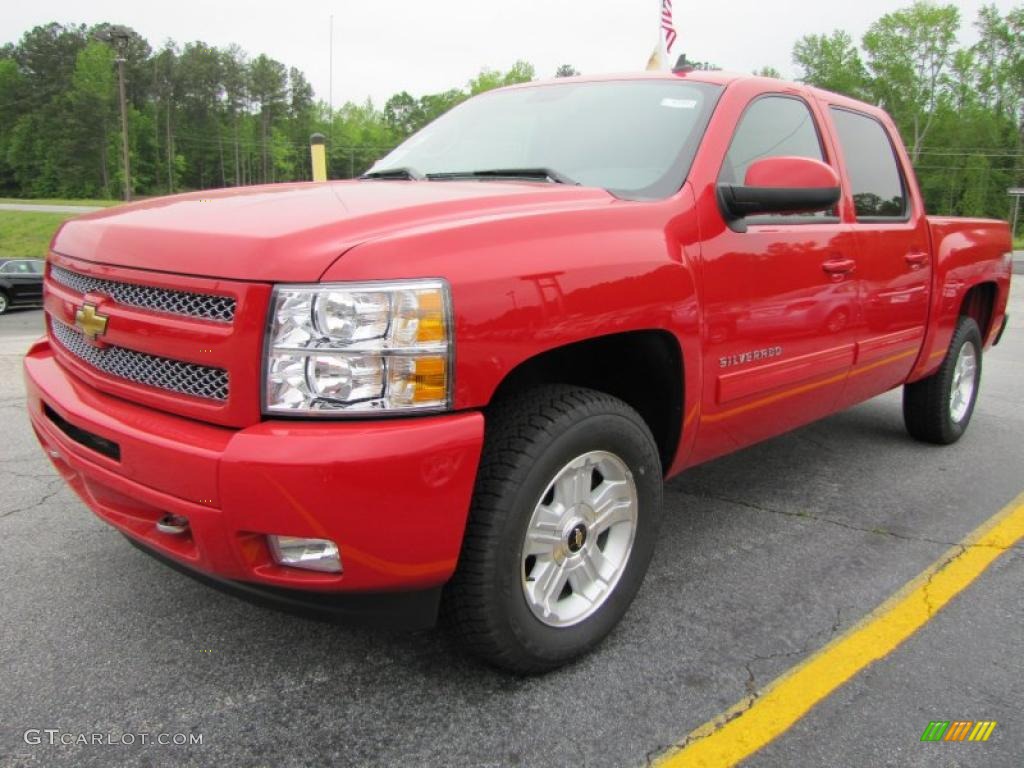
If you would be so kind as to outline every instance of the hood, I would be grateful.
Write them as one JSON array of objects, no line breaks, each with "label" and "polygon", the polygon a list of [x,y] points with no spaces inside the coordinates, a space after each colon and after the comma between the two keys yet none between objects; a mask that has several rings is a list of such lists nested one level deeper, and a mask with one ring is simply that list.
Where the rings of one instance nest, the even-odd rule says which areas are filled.
[{"label": "hood", "polygon": [[52,249],[60,254],[104,264],[198,276],[266,282],[315,282],[347,249],[373,238],[415,228],[447,227],[475,219],[501,217],[613,203],[614,198],[604,190],[534,182],[464,181],[423,182],[378,180],[283,184],[221,190],[159,198],[98,211],[68,221],[56,235]]}]

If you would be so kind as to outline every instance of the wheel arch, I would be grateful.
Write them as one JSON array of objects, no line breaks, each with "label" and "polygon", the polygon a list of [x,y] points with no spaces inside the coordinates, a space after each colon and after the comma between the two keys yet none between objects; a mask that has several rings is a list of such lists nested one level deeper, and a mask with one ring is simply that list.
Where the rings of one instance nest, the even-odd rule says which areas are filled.
[{"label": "wheel arch", "polygon": [[489,407],[515,393],[545,384],[565,384],[598,390],[618,398],[638,412],[649,428],[657,444],[664,474],[672,464],[681,441],[684,403],[684,362],[682,348],[674,335],[661,329],[631,331],[594,337],[544,351],[520,363],[503,377],[488,403]]},{"label": "wheel arch", "polygon": [[976,284],[967,289],[961,302],[959,315],[971,317],[977,324],[981,333],[983,344],[987,343],[992,330],[998,292],[998,287],[995,281],[984,281]]}]

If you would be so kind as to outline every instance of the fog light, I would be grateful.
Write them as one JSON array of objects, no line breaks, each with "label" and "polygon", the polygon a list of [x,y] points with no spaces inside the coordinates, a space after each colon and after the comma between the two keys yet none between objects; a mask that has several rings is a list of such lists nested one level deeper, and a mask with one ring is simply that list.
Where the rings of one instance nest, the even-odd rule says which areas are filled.
[{"label": "fog light", "polygon": [[269,535],[267,539],[273,558],[278,564],[292,567],[324,572],[340,573],[342,569],[339,548],[332,540],[287,536]]}]

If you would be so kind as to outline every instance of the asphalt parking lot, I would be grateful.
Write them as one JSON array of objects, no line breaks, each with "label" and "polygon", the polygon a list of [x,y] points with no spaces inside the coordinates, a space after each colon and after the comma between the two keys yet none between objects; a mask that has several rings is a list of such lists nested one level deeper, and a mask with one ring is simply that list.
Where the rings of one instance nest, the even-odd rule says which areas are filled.
[{"label": "asphalt parking lot", "polygon": [[[1024,289],[1017,285],[1004,342],[985,358],[981,396],[969,433],[956,445],[941,449],[912,442],[903,431],[898,391],[782,437],[688,472],[666,488],[666,521],[647,582],[626,619],[598,651],[570,668],[539,678],[518,679],[481,666],[460,653],[441,632],[390,634],[317,623],[258,608],[200,585],[145,556],[89,513],[56,476],[34,441],[23,408],[19,357],[41,322],[40,311],[13,312],[0,319],[0,470],[3,478],[0,499],[0,766],[214,765],[251,766],[641,766],[859,621],[1024,490]],[[747,763],[753,766],[1020,766],[1024,757],[1024,568],[1024,550],[1018,543],[895,652],[858,674]],[[26,729],[53,729],[72,734],[200,734],[199,746],[26,744]],[[920,736],[930,720],[984,720],[999,721],[986,743],[921,743]]]}]

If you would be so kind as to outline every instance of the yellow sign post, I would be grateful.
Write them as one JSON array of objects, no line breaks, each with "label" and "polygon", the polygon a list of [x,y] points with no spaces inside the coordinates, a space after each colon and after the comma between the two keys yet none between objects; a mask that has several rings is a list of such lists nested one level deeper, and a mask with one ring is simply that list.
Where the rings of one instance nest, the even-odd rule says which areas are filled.
[{"label": "yellow sign post", "polygon": [[313,182],[322,182],[327,180],[326,158],[325,147],[325,137],[319,133],[313,133],[310,138],[310,142],[312,173]]}]

